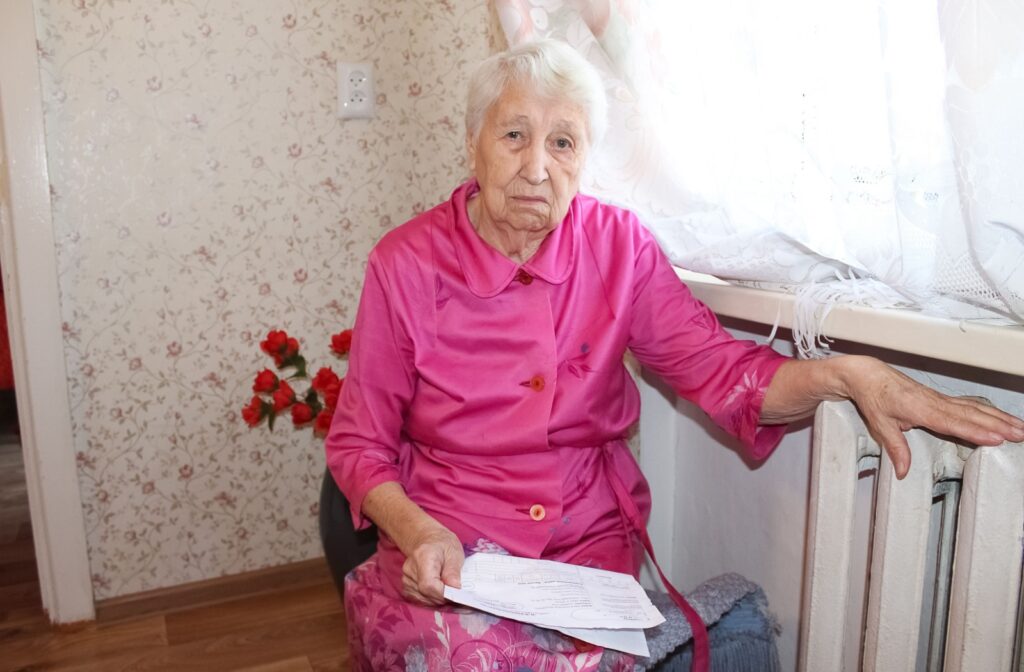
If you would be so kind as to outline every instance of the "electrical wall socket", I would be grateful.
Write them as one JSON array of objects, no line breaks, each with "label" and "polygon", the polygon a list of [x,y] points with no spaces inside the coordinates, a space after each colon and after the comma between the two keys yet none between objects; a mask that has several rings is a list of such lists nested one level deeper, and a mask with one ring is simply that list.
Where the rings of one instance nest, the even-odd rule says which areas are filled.
[{"label": "electrical wall socket", "polygon": [[345,119],[358,118],[373,118],[375,109],[375,99],[372,67],[370,63],[347,63],[337,62],[338,88],[338,116]]}]

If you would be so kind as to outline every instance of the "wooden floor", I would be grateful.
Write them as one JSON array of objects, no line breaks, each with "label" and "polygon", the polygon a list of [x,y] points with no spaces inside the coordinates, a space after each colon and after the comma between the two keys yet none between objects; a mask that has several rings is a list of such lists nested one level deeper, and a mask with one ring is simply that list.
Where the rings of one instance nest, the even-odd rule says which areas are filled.
[{"label": "wooden floor", "polygon": [[87,670],[110,672],[138,670],[281,672],[348,671],[343,610],[334,586],[326,579],[316,584],[280,589],[269,593],[148,616],[55,629],[48,622],[41,609],[21,454],[16,437],[0,437],[0,671]]}]

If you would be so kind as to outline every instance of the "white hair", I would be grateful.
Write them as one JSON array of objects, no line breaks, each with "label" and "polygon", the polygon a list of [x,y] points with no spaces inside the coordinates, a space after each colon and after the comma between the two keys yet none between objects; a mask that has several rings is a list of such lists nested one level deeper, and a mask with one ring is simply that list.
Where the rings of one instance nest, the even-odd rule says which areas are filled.
[{"label": "white hair", "polygon": [[602,138],[607,126],[607,100],[600,76],[594,67],[574,49],[565,43],[551,39],[544,39],[524,43],[492,56],[481,62],[470,79],[466,115],[466,131],[469,138],[477,139],[487,112],[508,88],[514,85],[522,85],[535,91],[541,96],[570,102],[582,108],[586,117],[589,144],[594,145]]}]

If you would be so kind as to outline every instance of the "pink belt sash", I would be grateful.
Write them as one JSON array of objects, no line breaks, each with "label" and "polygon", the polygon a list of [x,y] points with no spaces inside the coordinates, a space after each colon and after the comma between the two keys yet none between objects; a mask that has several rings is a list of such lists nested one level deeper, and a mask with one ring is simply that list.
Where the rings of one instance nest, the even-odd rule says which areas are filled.
[{"label": "pink belt sash", "polygon": [[605,471],[616,497],[619,508],[628,526],[634,530],[641,540],[657,571],[662,582],[670,596],[686,618],[691,628],[694,645],[691,672],[708,672],[710,657],[707,631],[704,622],[696,611],[674,587],[664,574],[656,558],[646,525],[634,501],[614,468],[614,459],[611,452],[615,444],[606,444],[602,450],[605,456]]}]

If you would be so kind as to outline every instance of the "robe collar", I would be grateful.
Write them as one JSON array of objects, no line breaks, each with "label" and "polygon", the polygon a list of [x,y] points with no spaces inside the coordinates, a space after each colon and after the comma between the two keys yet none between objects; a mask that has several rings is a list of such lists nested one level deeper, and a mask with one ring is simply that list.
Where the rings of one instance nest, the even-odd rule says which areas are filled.
[{"label": "robe collar", "polygon": [[479,236],[468,216],[467,201],[479,191],[479,185],[474,178],[455,189],[451,199],[453,214],[450,221],[451,235],[458,261],[469,288],[474,294],[482,298],[490,298],[500,293],[512,282],[520,269],[551,284],[562,284],[567,280],[573,268],[578,238],[579,203],[577,197],[573,198],[565,218],[560,225],[548,234],[532,257],[525,263],[520,265],[502,254]]}]

